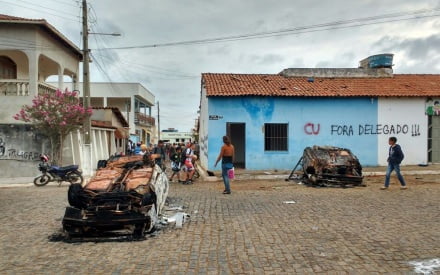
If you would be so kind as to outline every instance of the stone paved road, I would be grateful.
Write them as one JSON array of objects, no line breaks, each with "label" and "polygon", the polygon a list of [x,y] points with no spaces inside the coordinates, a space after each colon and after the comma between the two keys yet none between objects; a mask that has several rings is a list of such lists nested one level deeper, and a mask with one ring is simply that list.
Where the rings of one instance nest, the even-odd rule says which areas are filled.
[{"label": "stone paved road", "polygon": [[[264,274],[324,273],[329,274],[366,273],[413,273],[413,268],[408,261],[440,258],[440,182],[437,176],[423,176],[423,179],[407,178],[412,184],[409,190],[400,191],[394,180],[391,190],[385,191],[378,190],[383,178],[367,178],[368,187],[348,189],[317,189],[280,181],[255,182],[243,181],[233,183],[233,195],[222,195],[221,183],[199,183],[189,186],[172,183],[170,198],[185,206],[188,213],[192,213],[191,220],[180,229],[167,228],[154,237],[139,242],[69,243],[47,241],[50,235],[59,232],[66,200],[67,186],[0,188],[1,229],[0,236],[0,274],[28,274],[33,273],[56,274],[60,273],[81,274],[164,274]],[[282,202],[292,200],[297,203],[291,205]]]}]

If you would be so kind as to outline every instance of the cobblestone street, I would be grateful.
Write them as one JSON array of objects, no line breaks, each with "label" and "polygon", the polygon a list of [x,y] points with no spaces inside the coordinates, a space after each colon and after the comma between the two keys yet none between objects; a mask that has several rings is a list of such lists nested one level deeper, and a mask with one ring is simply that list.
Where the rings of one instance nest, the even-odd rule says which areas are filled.
[{"label": "cobblestone street", "polygon": [[[440,257],[440,182],[438,176],[426,175],[420,177],[408,176],[409,190],[401,191],[394,177],[389,191],[379,191],[384,177],[370,177],[365,180],[368,186],[348,189],[330,188],[311,188],[285,181],[233,181],[231,195],[222,195],[222,182],[198,183],[191,185],[171,184],[170,196],[177,205],[182,205],[191,217],[180,230],[170,226],[143,241],[131,242],[70,243],[49,241],[49,236],[60,232],[62,219],[67,201],[67,184],[60,186],[0,188],[1,225],[0,244],[0,274],[58,273],[91,274],[101,273],[110,274],[213,274],[250,273],[256,274],[309,273],[343,274],[348,273],[411,273],[415,271],[409,262],[415,260],[427,260]],[[291,205],[284,201],[295,201]]]}]

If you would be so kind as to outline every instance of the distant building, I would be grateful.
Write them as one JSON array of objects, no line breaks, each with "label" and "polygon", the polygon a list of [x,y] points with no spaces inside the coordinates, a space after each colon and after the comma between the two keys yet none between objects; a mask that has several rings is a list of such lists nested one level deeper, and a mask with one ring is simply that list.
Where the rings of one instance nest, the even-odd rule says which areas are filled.
[{"label": "distant building", "polygon": [[[103,107],[118,108],[124,117],[128,121],[129,127],[130,138],[134,143],[141,141],[146,144],[157,143],[154,139],[156,131],[155,126],[155,119],[152,115],[152,106],[154,106],[155,98],[154,94],[142,85],[139,83],[113,83],[104,82],[100,83],[96,82],[92,82],[90,85],[91,105],[94,107]],[[73,89],[72,83],[66,83],[63,88]],[[82,83],[79,83],[80,97],[82,94]]]},{"label": "distant building", "polygon": [[374,68],[332,69],[287,69],[278,74],[226,74],[202,73],[199,141],[201,150],[200,157],[202,165],[208,169],[212,169],[221,146],[223,134],[230,136],[236,150],[235,166],[251,169],[292,169],[301,156],[305,147],[315,145],[332,145],[351,149],[358,157],[363,166],[386,165],[388,150],[388,137],[396,136],[405,153],[404,165],[432,162],[440,162],[440,104],[438,104],[438,115],[434,111],[435,102],[440,102],[440,75],[417,75],[393,74],[391,68],[378,66]]},{"label": "distant building", "polygon": [[173,128],[170,128],[162,130],[162,132],[178,132],[178,129]]},{"label": "distant building", "polygon": [[193,133],[189,132],[181,132],[171,131],[163,130],[160,135],[160,139],[167,143],[184,143],[193,141]]}]

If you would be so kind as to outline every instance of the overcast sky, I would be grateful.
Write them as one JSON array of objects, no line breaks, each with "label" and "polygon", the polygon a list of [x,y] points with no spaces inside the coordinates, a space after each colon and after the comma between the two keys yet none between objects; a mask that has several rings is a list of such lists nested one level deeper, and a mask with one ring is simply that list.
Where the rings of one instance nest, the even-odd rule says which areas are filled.
[{"label": "overcast sky", "polygon": [[[329,1],[315,0],[113,0],[89,0],[91,32],[121,33],[122,37],[100,36],[90,36],[89,46],[95,59],[91,67],[91,82],[139,82],[154,94],[160,103],[161,129],[176,128],[182,131],[189,131],[194,125],[200,100],[200,75],[205,72],[220,73],[278,73],[286,68],[305,67],[357,67],[360,60],[370,55],[381,53],[394,53],[394,73],[423,73],[440,74],[440,0],[357,0],[335,0]],[[0,0],[0,13],[29,18],[44,18],[81,48],[80,2],[72,0]],[[315,25],[325,23],[397,13],[417,11],[427,9],[426,13],[401,17],[383,18],[382,21],[407,18],[413,19],[376,24],[371,21],[351,27],[318,31],[309,28],[304,33],[228,42],[117,50],[101,50],[105,48],[158,44],[255,33]],[[153,109],[154,116],[157,111]]]}]

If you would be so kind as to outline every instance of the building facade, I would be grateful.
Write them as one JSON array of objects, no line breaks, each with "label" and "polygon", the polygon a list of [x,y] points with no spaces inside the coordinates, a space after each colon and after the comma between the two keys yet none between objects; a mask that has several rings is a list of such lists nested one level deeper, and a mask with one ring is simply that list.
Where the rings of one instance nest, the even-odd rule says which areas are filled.
[{"label": "building facade", "polygon": [[55,92],[56,88],[45,81],[51,76],[56,76],[61,87],[65,77],[70,78],[73,83],[77,83],[79,71],[79,65],[83,57],[82,52],[69,40],[51,25],[43,19],[28,19],[4,15],[0,15],[0,154],[0,168],[3,172],[0,177],[34,176],[37,172],[36,163],[41,153],[49,153],[50,147],[46,138],[35,131],[32,126],[13,119],[14,115],[25,105],[31,104],[33,97],[41,93]]},{"label": "building facade", "polygon": [[200,121],[200,157],[202,165],[206,168],[212,170],[222,144],[222,135],[230,136],[236,151],[235,166],[253,170],[274,169],[292,169],[301,156],[305,147],[316,145],[328,145],[349,148],[359,159],[362,165],[367,166],[386,165],[388,150],[388,137],[396,136],[405,153],[404,165],[413,165],[431,162],[440,162],[440,116],[427,114],[429,102],[435,102],[440,96],[440,75],[394,75],[391,69],[382,68],[378,69],[288,69],[278,74],[257,75],[247,74],[202,74]]},{"label": "building facade", "polygon": [[193,133],[189,132],[181,132],[175,131],[177,132],[171,131],[162,131],[160,134],[160,139],[167,143],[172,143],[170,144],[177,143],[185,143],[189,142],[194,141]]},{"label": "building facade", "polygon": [[[146,144],[157,143],[154,139],[155,135],[155,119],[152,115],[152,106],[154,106],[155,100],[155,95],[139,83],[110,83],[104,82],[100,83],[96,82],[91,82],[90,86],[91,106],[96,107],[101,107],[118,108],[129,124],[130,138],[134,143],[141,141]],[[73,83],[64,83],[63,88],[73,89]],[[81,96],[82,87],[82,83],[79,83],[78,88]],[[52,85],[56,85],[56,83],[51,83]]]}]

